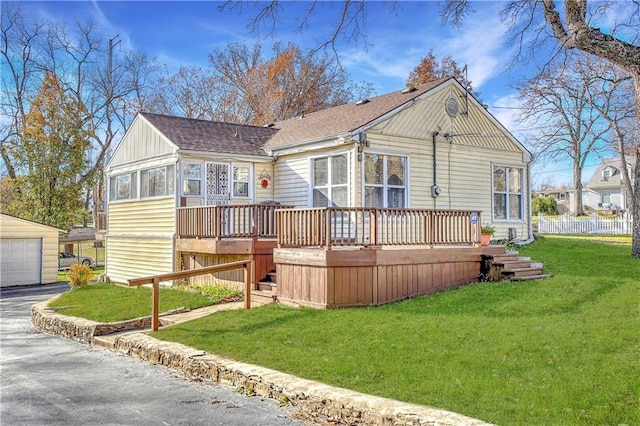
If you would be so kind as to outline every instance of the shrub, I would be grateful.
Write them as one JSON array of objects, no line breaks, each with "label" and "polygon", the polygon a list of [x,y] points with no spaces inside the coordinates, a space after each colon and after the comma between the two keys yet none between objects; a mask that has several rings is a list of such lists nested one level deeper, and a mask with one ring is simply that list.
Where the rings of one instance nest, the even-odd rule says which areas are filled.
[{"label": "shrub", "polygon": [[74,289],[81,288],[87,285],[93,277],[93,272],[91,268],[87,265],[77,263],[70,266],[69,275],[69,282],[70,286]]}]

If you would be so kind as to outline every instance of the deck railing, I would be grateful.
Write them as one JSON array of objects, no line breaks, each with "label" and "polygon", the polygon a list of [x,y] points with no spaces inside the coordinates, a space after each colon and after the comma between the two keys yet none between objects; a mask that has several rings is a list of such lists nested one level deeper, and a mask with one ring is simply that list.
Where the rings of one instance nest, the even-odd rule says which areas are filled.
[{"label": "deck railing", "polygon": [[318,208],[300,209],[284,208],[276,211],[279,247],[291,247],[320,246],[328,249],[332,246],[432,245],[476,245],[480,240],[480,213],[476,211],[400,209],[378,208]]},{"label": "deck railing", "polygon": [[210,206],[192,207],[181,207],[177,209],[177,235],[181,238],[250,238],[254,237],[267,238],[277,238],[276,225],[274,212],[281,208],[290,208],[288,206],[257,204],[249,205]]}]

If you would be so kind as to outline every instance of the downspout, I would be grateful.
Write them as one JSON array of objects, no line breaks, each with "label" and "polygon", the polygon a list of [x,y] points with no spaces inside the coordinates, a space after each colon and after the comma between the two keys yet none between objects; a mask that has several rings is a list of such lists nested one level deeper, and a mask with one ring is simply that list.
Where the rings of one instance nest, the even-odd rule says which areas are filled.
[{"label": "downspout", "polygon": [[431,188],[431,195],[434,199],[438,197],[440,193],[440,189],[437,185],[437,158],[436,139],[439,134],[438,131],[434,131],[432,134],[433,152],[433,184]]}]

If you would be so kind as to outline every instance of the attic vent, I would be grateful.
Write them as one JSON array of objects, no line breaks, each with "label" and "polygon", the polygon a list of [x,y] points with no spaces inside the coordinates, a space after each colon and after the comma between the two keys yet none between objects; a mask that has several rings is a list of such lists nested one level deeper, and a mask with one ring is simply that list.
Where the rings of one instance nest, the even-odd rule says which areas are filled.
[{"label": "attic vent", "polygon": [[401,93],[404,94],[410,93],[416,91],[417,89],[416,87],[412,86],[413,87],[409,87],[402,90]]},{"label": "attic vent", "polygon": [[445,109],[448,115],[452,117],[456,117],[458,115],[459,109],[459,105],[457,101],[453,96],[449,96],[445,102]]},{"label": "attic vent", "polygon": [[362,105],[370,102],[370,100],[368,99],[363,99],[358,101],[354,104],[358,105]]}]

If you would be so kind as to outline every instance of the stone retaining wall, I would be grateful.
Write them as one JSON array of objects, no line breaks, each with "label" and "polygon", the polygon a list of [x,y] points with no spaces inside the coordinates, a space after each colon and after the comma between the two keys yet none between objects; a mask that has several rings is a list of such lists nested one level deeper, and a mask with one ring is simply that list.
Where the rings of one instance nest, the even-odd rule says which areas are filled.
[{"label": "stone retaining wall", "polygon": [[[485,422],[447,411],[373,396],[330,386],[258,366],[233,361],[177,343],[158,340],[139,331],[108,337],[114,340],[113,350],[182,372],[188,377],[209,380],[241,389],[246,395],[255,395],[295,406],[305,415],[312,419],[321,419],[334,424],[348,425],[403,426],[447,425],[468,426],[487,426]],[[31,306],[31,321],[39,330],[91,345],[94,336],[108,334],[140,326],[148,328],[149,317],[120,323],[106,324],[58,314],[47,307],[48,301]]]},{"label": "stone retaining wall", "polygon": [[68,339],[77,341],[91,345],[94,336],[102,336],[124,331],[139,329],[150,328],[151,324],[151,317],[145,317],[112,323],[102,323],[75,317],[71,317],[59,314],[53,309],[46,306],[52,301],[50,300],[36,304],[31,307],[31,322],[40,330],[47,333],[63,336]]}]

